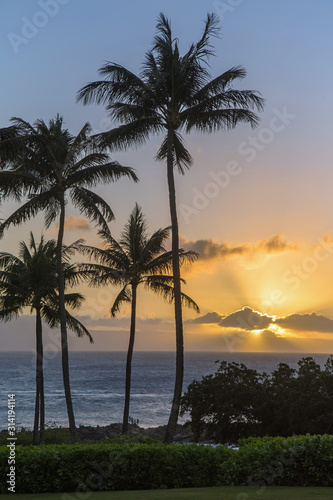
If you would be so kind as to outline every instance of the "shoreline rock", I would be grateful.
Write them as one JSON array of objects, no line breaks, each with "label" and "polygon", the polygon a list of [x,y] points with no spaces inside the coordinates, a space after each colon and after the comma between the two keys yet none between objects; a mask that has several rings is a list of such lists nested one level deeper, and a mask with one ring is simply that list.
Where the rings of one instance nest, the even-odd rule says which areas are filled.
[{"label": "shoreline rock", "polygon": [[[114,423],[107,426],[98,427],[80,425],[77,429],[77,432],[79,440],[89,440],[98,441],[105,438],[112,439],[121,437],[122,423]],[[128,435],[137,436],[147,436],[151,438],[163,440],[166,429],[166,425],[162,426],[143,428],[136,424],[129,424]],[[182,425],[178,424],[176,430],[174,442],[178,443],[194,442],[194,434],[191,430],[190,424],[186,424]]]}]

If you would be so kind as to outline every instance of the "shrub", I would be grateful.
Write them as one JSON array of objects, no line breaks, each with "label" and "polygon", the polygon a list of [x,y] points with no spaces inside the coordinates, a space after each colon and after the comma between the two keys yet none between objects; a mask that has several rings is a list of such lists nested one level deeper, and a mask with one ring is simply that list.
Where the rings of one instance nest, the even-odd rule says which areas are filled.
[{"label": "shrub", "polygon": [[[216,447],[192,444],[178,445],[174,444],[166,445],[160,442],[147,442],[139,443],[132,439],[121,439],[116,442],[108,443],[66,445],[16,446],[16,493],[69,492],[79,492],[120,490],[250,485],[313,486],[333,486],[333,436],[306,435],[287,438],[278,437],[250,438],[240,441],[238,450],[233,450],[223,446]],[[8,473],[8,449],[4,445],[0,449],[0,472],[2,478]],[[0,493],[7,492],[6,482],[2,480]]]},{"label": "shrub", "polygon": [[278,437],[250,438],[239,441],[240,449],[224,465],[226,480],[229,484],[244,485],[309,486],[333,486],[333,435],[306,435],[304,436],[294,436],[286,438]]},{"label": "shrub", "polygon": [[[93,491],[166,488],[200,486],[213,486],[219,473],[220,463],[227,458],[232,451],[225,447],[216,449],[202,445],[165,445],[160,442],[150,443],[138,443],[134,440],[121,440],[112,444],[108,443],[70,445],[16,446],[16,493],[31,493],[71,491]],[[8,450],[4,447],[0,447],[0,470],[6,477],[8,466]],[[1,493],[6,492],[6,484],[2,483],[1,488]]]},{"label": "shrub", "polygon": [[201,381],[192,381],[182,399],[181,414],[189,413],[191,418],[191,427],[197,439],[203,435],[222,443],[235,442],[240,438],[251,436],[288,436],[296,434],[322,434],[333,431],[333,400],[331,396],[333,387],[333,355],[327,361],[323,369],[310,357],[301,358],[298,363],[298,370],[291,368],[286,363],[280,363],[275,371],[270,375],[247,368],[244,364],[222,362],[215,374],[204,376]]}]

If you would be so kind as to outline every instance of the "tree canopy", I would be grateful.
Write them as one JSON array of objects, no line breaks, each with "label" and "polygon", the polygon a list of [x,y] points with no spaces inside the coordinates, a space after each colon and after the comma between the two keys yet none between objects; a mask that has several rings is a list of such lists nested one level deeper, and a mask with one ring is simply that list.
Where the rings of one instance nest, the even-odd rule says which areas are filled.
[{"label": "tree canopy", "polygon": [[333,432],[333,401],[332,397],[333,381],[333,356],[329,356],[323,370],[311,356],[298,360],[298,369],[291,368],[287,363],[280,363],[272,374],[261,373],[242,364],[223,361],[214,375],[207,375],[200,381],[192,381],[182,399],[182,414],[189,413],[191,418],[191,426],[198,439],[202,433],[221,442],[231,442],[243,437],[254,436],[290,436],[294,434],[324,434]]}]

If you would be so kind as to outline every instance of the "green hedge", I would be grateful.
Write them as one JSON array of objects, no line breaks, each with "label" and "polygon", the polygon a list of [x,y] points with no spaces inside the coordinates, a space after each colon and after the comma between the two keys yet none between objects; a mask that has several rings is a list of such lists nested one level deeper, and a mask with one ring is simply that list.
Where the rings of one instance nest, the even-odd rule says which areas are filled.
[{"label": "green hedge", "polygon": [[224,464],[225,479],[228,484],[243,485],[259,484],[281,486],[333,486],[333,435],[316,435],[312,436],[308,435],[304,436],[295,436],[287,438],[278,437],[250,438],[239,441],[240,447],[235,456]]},{"label": "green hedge", "polygon": [[[150,444],[130,442],[126,443],[102,443],[87,445],[49,445],[21,447],[17,445],[16,452],[16,493],[25,493],[75,491],[91,491],[139,489],[178,488],[196,486],[211,486],[215,482],[221,463],[227,459],[232,452],[224,447],[214,448],[202,445],[165,445],[159,442]],[[0,476],[5,478],[8,471],[8,450],[4,447],[0,447]],[[2,480],[0,493],[7,492],[6,484]]]},{"label": "green hedge", "polygon": [[[166,445],[159,443],[137,443],[133,441],[84,445],[47,445],[36,447],[16,447],[16,493],[66,492],[81,492],[113,490],[200,487],[238,485],[333,486],[333,436],[306,436],[288,438],[251,438],[240,442],[240,450],[231,450],[223,446],[215,447],[194,444]],[[0,447],[0,477],[5,478],[8,471],[8,448]],[[7,493],[6,481],[1,480],[1,493]]]}]

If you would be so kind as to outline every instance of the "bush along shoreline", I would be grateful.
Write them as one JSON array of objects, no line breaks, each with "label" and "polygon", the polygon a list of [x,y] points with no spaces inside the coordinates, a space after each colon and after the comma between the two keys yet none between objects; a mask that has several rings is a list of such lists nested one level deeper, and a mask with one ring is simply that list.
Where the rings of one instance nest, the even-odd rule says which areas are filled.
[{"label": "bush along shoreline", "polygon": [[[146,489],[256,485],[261,486],[333,486],[333,435],[306,435],[286,438],[277,437],[250,438],[239,441],[239,450],[233,450],[223,445],[215,447],[198,444],[166,444],[144,437],[125,437],[111,441],[92,444],[23,446],[18,445],[16,449],[16,493],[69,492],[77,492]],[[0,446],[0,473],[3,478],[8,472],[8,451],[6,446]],[[1,493],[6,493],[7,487],[4,481],[1,485]]]},{"label": "bush along shoreline", "polygon": [[[88,426],[80,425],[77,429],[77,433],[78,443],[86,444],[90,444],[104,440],[113,440],[122,437],[122,423],[113,423],[106,426]],[[129,424],[127,435],[139,440],[147,438],[162,441],[166,430],[166,425],[145,428],[135,424]],[[45,444],[71,444],[69,428],[65,427],[60,427],[54,423],[45,427]],[[190,423],[186,423],[183,425],[177,424],[174,440],[175,443],[184,443],[195,442],[195,436]],[[16,432],[17,441],[17,445],[27,446],[33,443],[33,430],[22,428]],[[7,428],[0,432],[0,445],[7,445],[8,433]],[[213,441],[207,441],[202,434],[200,441],[211,444]]]},{"label": "bush along shoreline", "polygon": [[203,377],[201,381],[194,380],[188,387],[182,398],[181,414],[189,414],[191,419],[191,427],[197,439],[201,440],[203,435],[207,438],[221,443],[236,442],[240,439],[255,436],[281,436],[286,437],[294,435],[317,434],[333,434],[333,356],[329,356],[323,368],[311,357],[301,358],[298,362],[298,369],[291,368],[287,363],[279,363],[276,370],[269,374],[259,372],[240,363],[221,362],[217,372]]}]

